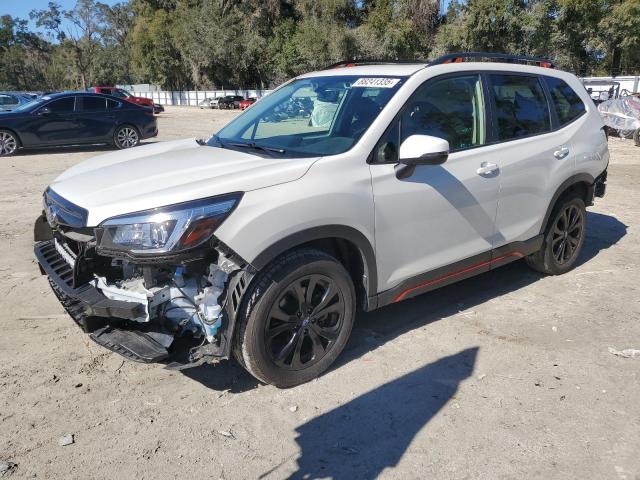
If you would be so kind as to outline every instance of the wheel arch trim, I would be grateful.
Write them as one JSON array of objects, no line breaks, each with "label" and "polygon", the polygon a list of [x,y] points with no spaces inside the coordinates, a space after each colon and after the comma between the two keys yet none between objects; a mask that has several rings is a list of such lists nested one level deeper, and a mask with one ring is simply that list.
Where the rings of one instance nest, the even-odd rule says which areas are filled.
[{"label": "wheel arch trim", "polygon": [[572,176],[565,180],[556,190],[549,204],[541,226],[540,233],[544,233],[548,224],[549,218],[559,199],[565,192],[573,186],[579,184],[586,184],[587,187],[585,203],[589,205],[590,201],[593,197],[593,187],[595,180],[593,176],[587,173],[580,173]]},{"label": "wheel arch trim", "polygon": [[374,248],[366,236],[360,231],[353,227],[337,224],[314,227],[299,231],[283,238],[268,247],[255,257],[250,263],[255,269],[260,270],[273,260],[282,254],[292,249],[313,241],[322,240],[334,240],[338,239],[350,242],[356,246],[360,254],[367,280],[367,293],[370,297],[377,295],[377,267]]}]

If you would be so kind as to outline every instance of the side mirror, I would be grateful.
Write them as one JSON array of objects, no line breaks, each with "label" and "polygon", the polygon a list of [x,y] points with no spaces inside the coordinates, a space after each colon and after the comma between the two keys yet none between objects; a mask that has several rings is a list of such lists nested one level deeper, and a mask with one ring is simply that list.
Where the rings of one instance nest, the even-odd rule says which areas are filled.
[{"label": "side mirror", "polygon": [[52,113],[50,108],[45,106],[46,107],[43,107],[37,111],[37,115],[41,115],[40,116],[44,115],[48,115]]},{"label": "side mirror", "polygon": [[441,165],[447,160],[449,152],[449,142],[439,137],[424,135],[411,135],[400,145],[399,159],[399,163],[396,167],[396,178],[401,179],[406,178],[412,175],[417,165]]}]

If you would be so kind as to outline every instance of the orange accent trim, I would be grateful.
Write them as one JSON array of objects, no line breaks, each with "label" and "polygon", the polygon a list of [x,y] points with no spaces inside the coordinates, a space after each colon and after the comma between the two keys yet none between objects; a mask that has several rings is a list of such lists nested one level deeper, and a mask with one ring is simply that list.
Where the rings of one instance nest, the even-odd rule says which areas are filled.
[{"label": "orange accent trim", "polygon": [[456,276],[466,273],[502,260],[509,257],[523,258],[525,255],[518,251],[514,251],[487,261],[466,268],[461,270],[444,275],[433,280],[431,280],[410,288],[404,291],[393,300],[393,303],[399,302],[412,292],[441,282]]},{"label": "orange accent trim", "polygon": [[552,64],[548,62],[539,62],[539,66],[545,68],[552,68]]}]

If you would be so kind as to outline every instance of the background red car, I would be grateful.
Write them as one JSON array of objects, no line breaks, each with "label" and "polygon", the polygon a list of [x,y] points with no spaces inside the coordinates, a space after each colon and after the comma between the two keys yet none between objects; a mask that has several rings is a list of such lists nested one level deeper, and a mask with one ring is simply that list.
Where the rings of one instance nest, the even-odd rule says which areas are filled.
[{"label": "background red car", "polygon": [[239,102],[239,108],[242,110],[244,110],[250,106],[257,101],[257,98],[255,97],[252,97],[248,98]]},{"label": "background red car", "polygon": [[97,86],[87,89],[90,91],[96,93],[106,94],[121,98],[132,103],[153,108],[154,108],[154,104],[153,100],[148,98],[142,97],[138,97],[134,96],[130,93],[123,89],[114,87],[106,86]]}]

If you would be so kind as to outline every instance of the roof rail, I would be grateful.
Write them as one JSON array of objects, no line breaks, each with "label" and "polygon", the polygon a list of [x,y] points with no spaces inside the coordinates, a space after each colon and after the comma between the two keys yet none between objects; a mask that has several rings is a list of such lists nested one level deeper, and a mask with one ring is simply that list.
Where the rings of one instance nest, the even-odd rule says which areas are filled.
[{"label": "roof rail", "polygon": [[516,63],[533,64],[540,67],[549,68],[556,68],[555,64],[546,58],[498,53],[482,52],[458,52],[441,56],[429,63],[429,66],[441,64],[457,63],[461,63],[465,61],[465,59],[473,59],[480,61],[483,59],[494,60],[498,60],[505,63]]},{"label": "roof rail", "polygon": [[373,65],[382,65],[405,64],[427,64],[428,62],[424,60],[420,59],[409,59],[391,60],[387,59],[383,60],[375,59],[355,59],[351,60],[344,60],[327,66],[320,70],[328,70],[336,68],[360,66]]}]

